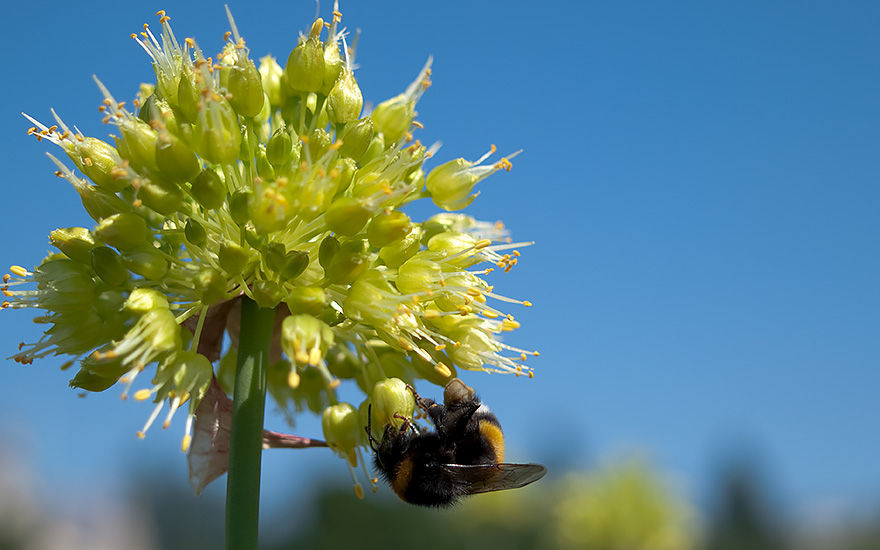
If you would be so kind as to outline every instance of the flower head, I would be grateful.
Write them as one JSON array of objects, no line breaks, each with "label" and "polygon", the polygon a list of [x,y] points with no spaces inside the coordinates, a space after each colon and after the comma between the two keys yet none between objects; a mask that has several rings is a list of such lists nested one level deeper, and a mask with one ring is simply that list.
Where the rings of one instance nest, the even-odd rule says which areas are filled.
[{"label": "flower head", "polygon": [[[188,446],[194,415],[215,377],[222,383],[238,339],[238,301],[244,295],[277,313],[268,391],[290,418],[305,408],[322,414],[328,443],[354,467],[360,462],[369,400],[393,386],[392,401],[410,398],[402,388],[420,378],[443,386],[462,369],[532,375],[524,360],[535,353],[502,343],[500,336],[519,325],[507,308],[531,304],[499,294],[490,279],[516,265],[523,242],[512,243],[505,228],[461,214],[441,214],[418,222],[402,210],[413,201],[429,197],[444,210],[457,210],[472,202],[474,184],[511,164],[505,158],[491,165],[459,159],[428,170],[437,146],[428,147],[416,140],[415,106],[430,84],[430,58],[405,93],[383,102],[365,117],[362,94],[353,73],[356,36],[350,47],[337,8],[328,24],[317,18],[287,58],[285,69],[271,56],[254,62],[231,17],[225,44],[216,56],[208,56],[191,37],[178,41],[164,12],[159,12],[161,34],[147,27],[132,36],[153,63],[156,82],[141,86],[133,103],[119,102],[97,78],[103,101],[99,110],[113,133],[107,140],[83,135],[54,112],[51,127],[29,116],[32,136],[60,147],[73,167],[50,155],[59,175],[74,186],[95,226],[54,229],[49,238],[56,251],[31,270],[13,266],[3,280],[3,309],[30,307],[45,311],[35,321],[48,327],[40,341],[23,345],[12,357],[21,364],[54,354],[79,367],[70,385],[88,391],[102,391],[121,383],[123,395],[155,402],[155,408],[139,435],[143,435],[167,404],[166,427],[178,409],[186,409],[184,448]],[[339,402],[336,389],[347,379],[367,396],[359,408]],[[388,397],[372,409],[387,422]],[[224,352],[224,331],[233,343]]]}]

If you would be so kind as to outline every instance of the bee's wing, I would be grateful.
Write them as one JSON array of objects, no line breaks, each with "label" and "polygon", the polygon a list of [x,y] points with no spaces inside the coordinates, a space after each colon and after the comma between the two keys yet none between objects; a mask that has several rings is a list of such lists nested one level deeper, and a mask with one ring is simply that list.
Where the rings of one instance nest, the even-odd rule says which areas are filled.
[{"label": "bee's wing", "polygon": [[441,467],[459,480],[467,482],[467,494],[474,494],[509,489],[519,488],[541,479],[546,473],[547,469],[543,465],[531,463],[525,464],[502,463],[498,464],[463,465],[457,464],[446,464]]}]

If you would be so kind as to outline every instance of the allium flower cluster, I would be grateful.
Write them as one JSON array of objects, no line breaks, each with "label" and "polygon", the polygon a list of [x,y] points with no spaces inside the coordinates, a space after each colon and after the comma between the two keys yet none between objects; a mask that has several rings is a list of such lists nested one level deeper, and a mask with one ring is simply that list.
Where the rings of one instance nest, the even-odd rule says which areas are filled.
[{"label": "allium flower cluster", "polygon": [[165,426],[180,406],[187,409],[186,449],[195,411],[215,376],[229,392],[239,328],[239,302],[243,295],[276,312],[275,349],[267,386],[276,403],[291,415],[305,409],[324,414],[327,441],[354,463],[354,446],[364,446],[365,407],[339,404],[336,393],[342,379],[351,379],[370,397],[375,384],[392,377],[408,382],[421,378],[442,386],[461,369],[532,374],[521,362],[531,353],[501,343],[499,335],[519,325],[501,306],[529,303],[500,296],[484,278],[491,270],[509,271],[519,255],[502,226],[447,212],[415,223],[402,209],[413,200],[428,198],[449,212],[471,204],[475,184],[495,171],[511,169],[509,160],[455,160],[429,170],[426,165],[435,150],[414,139],[416,104],[430,83],[430,60],[403,94],[381,103],[366,116],[355,74],[354,47],[349,47],[336,10],[329,24],[318,18],[290,54],[284,67],[270,55],[254,63],[231,18],[223,50],[212,59],[190,38],[178,41],[162,11],[160,37],[148,28],[133,37],[152,60],[157,83],[142,86],[131,108],[116,100],[100,82],[103,122],[115,127],[109,141],[83,135],[53,112],[55,123],[49,127],[32,118],[31,135],[59,146],[73,166],[49,154],[60,175],[74,186],[95,226],[55,229],[48,238],[56,250],[31,271],[14,265],[4,279],[2,308],[32,307],[46,311],[35,321],[48,327],[40,341],[22,345],[13,358],[23,364],[50,355],[66,356],[78,370],[69,384],[86,391],[103,391],[119,383],[124,395],[157,403],[141,436],[168,404]]}]

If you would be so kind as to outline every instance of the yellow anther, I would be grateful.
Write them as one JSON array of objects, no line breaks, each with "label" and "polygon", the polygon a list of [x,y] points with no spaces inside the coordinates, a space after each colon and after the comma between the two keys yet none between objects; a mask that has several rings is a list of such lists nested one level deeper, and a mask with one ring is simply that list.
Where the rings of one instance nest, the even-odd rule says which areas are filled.
[{"label": "yellow anther", "polygon": [[194,48],[195,46],[195,42],[192,38],[188,37],[184,39],[184,41],[190,48]]},{"label": "yellow anther", "polygon": [[322,18],[317,18],[311,27],[310,32],[310,37],[317,37],[319,36],[324,25],[324,22]]},{"label": "yellow anther", "polygon": [[159,10],[155,15],[159,17],[165,16],[166,12],[165,10]]},{"label": "yellow anther", "polygon": [[193,437],[188,434],[186,434],[183,438],[182,440],[181,447],[182,452],[186,453],[188,450],[190,446],[192,438]]},{"label": "yellow anther", "polygon": [[482,295],[482,292],[478,289],[473,287],[469,287],[466,292],[467,292],[467,294],[473,297],[477,297]]},{"label": "yellow anther", "polygon": [[320,348],[317,345],[310,350],[309,357],[309,365],[316,366],[320,362],[322,357]]},{"label": "yellow anther", "polygon": [[303,364],[307,364],[309,360],[309,354],[302,350],[295,352],[295,360],[299,363]]},{"label": "yellow anther", "polygon": [[149,399],[151,395],[151,391],[148,389],[142,389],[137,391],[134,395],[134,399],[138,401],[143,401]]},{"label": "yellow anther", "polygon": [[92,160],[90,157],[86,157],[84,158],[83,159],[83,163],[88,166],[92,166],[93,165],[93,161]]},{"label": "yellow anther", "polygon": [[337,139],[330,147],[330,149],[335,151],[339,149],[343,144],[343,142],[341,139]]},{"label": "yellow anther", "polygon": [[490,310],[482,310],[481,313],[484,316],[490,319],[495,319],[499,317],[500,316],[496,313]]},{"label": "yellow anther", "polygon": [[28,274],[27,269],[26,271],[23,267],[16,265],[12,265],[10,268],[11,273],[20,277],[26,277]]},{"label": "yellow anther", "polygon": [[334,10],[332,13],[332,14],[335,18],[339,18],[337,20],[337,23],[339,19],[340,21],[342,17],[342,13],[338,11]]},{"label": "yellow anther", "polygon": [[13,297],[14,295],[14,293],[13,292],[8,290],[8,287],[4,287],[2,290],[3,295],[7,297]]},{"label": "yellow anther", "polygon": [[130,37],[133,39],[136,39],[137,38],[137,34],[135,33],[131,33]]},{"label": "yellow anther", "polygon": [[224,42],[229,40],[229,39],[232,34],[232,32],[231,31],[227,31],[224,33],[223,40]]},{"label": "yellow anther", "polygon": [[473,310],[471,307],[464,305],[466,306],[462,306],[459,308],[459,312],[461,316],[465,316],[473,312]]},{"label": "yellow anther", "polygon": [[424,318],[429,320],[437,318],[440,316],[439,312],[436,310],[428,310],[423,313]]},{"label": "yellow anther", "polygon": [[11,278],[12,277],[8,274],[4,274],[3,277],[3,281],[4,283],[8,283]]},{"label": "yellow anther", "polygon": [[522,353],[521,356],[520,355],[522,361],[526,361],[528,356],[527,355],[526,353]]},{"label": "yellow anther", "polygon": [[48,129],[48,133],[50,134],[55,132],[56,131],[58,127],[57,125],[53,125]]},{"label": "yellow anther", "polygon": [[138,431],[136,434],[139,439],[144,439],[146,435],[145,432],[141,431]]},{"label": "yellow anther", "polygon": [[0,309],[5,309],[10,307],[11,305],[11,303],[9,301],[5,300],[1,303],[0,304]]},{"label": "yellow anther", "polygon": [[473,246],[474,250],[480,250],[485,248],[491,245],[491,240],[489,239],[479,239]]},{"label": "yellow anther", "polygon": [[363,500],[364,496],[364,492],[362,487],[358,482],[354,487],[354,491],[358,499]]},{"label": "yellow anther", "polygon": [[295,389],[299,386],[301,378],[299,374],[295,371],[291,371],[288,375],[287,381],[288,385],[291,389]]},{"label": "yellow anther", "polygon": [[415,121],[415,119],[412,123],[413,126],[419,129],[424,129],[424,125],[418,121]]},{"label": "yellow anther", "polygon": [[164,24],[171,20],[170,16],[164,16],[160,18],[160,23],[163,24]]},{"label": "yellow anther", "polygon": [[332,380],[331,380],[328,385],[330,389],[334,389],[338,388],[341,384],[341,380],[337,378],[336,378]]},{"label": "yellow anther", "polygon": [[451,371],[443,362],[438,362],[434,367],[435,372],[436,372],[445,378],[449,378],[453,375]]},{"label": "yellow anther", "polygon": [[515,257],[519,257],[521,255],[519,251],[515,250],[513,250],[513,254]]},{"label": "yellow anther", "polygon": [[534,378],[534,373],[533,371],[529,371],[528,374],[529,379]]},{"label": "yellow anther", "polygon": [[529,307],[533,305],[530,301],[526,300],[524,302],[523,300],[523,305],[527,307]]},{"label": "yellow anther", "polygon": [[411,343],[402,336],[398,338],[398,343],[404,350],[408,351],[412,351],[415,349],[412,343]]},{"label": "yellow anther", "polygon": [[441,351],[445,350],[446,346],[446,344],[439,344],[435,346],[435,351]]}]

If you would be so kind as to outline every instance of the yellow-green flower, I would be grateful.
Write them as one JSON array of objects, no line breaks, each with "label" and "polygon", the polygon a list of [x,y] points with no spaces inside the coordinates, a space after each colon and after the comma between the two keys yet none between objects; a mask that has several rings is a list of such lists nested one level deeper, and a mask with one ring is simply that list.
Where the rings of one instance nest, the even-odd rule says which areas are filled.
[{"label": "yellow-green flower", "polygon": [[[288,57],[285,69],[270,55],[254,62],[232,19],[222,52],[213,60],[190,38],[178,41],[162,11],[159,34],[147,27],[132,36],[151,60],[157,81],[139,87],[134,102],[120,102],[96,79],[104,99],[99,110],[112,135],[107,140],[84,135],[53,112],[51,126],[30,117],[30,135],[60,147],[73,166],[50,155],[60,175],[74,186],[95,226],[52,230],[49,242],[57,249],[32,270],[13,266],[3,280],[3,309],[30,307],[45,311],[35,321],[48,327],[41,340],[24,345],[11,357],[22,363],[57,354],[78,368],[70,385],[88,391],[103,391],[122,382],[122,395],[156,402],[142,436],[168,403],[166,426],[179,408],[187,409],[184,447],[188,446],[195,411],[215,376],[229,390],[226,369],[238,343],[240,297],[247,296],[265,308],[276,308],[277,323],[267,390],[290,417],[306,408],[323,414],[328,441],[353,466],[363,461],[357,448],[365,447],[365,411],[375,386],[389,379],[445,384],[459,369],[532,374],[523,361],[535,353],[500,342],[499,335],[520,326],[508,309],[531,304],[502,296],[490,280],[515,266],[525,242],[512,243],[502,224],[480,222],[465,214],[441,214],[418,222],[403,211],[410,202],[428,198],[447,211],[471,203],[473,184],[510,164],[506,158],[489,167],[461,160],[429,168],[437,147],[414,140],[416,104],[430,85],[430,59],[406,91],[364,114],[362,93],[354,77],[355,41],[349,46],[336,9],[325,33],[323,19],[316,19]],[[362,389],[366,396],[360,408],[341,404],[336,391],[345,379]]]}]

